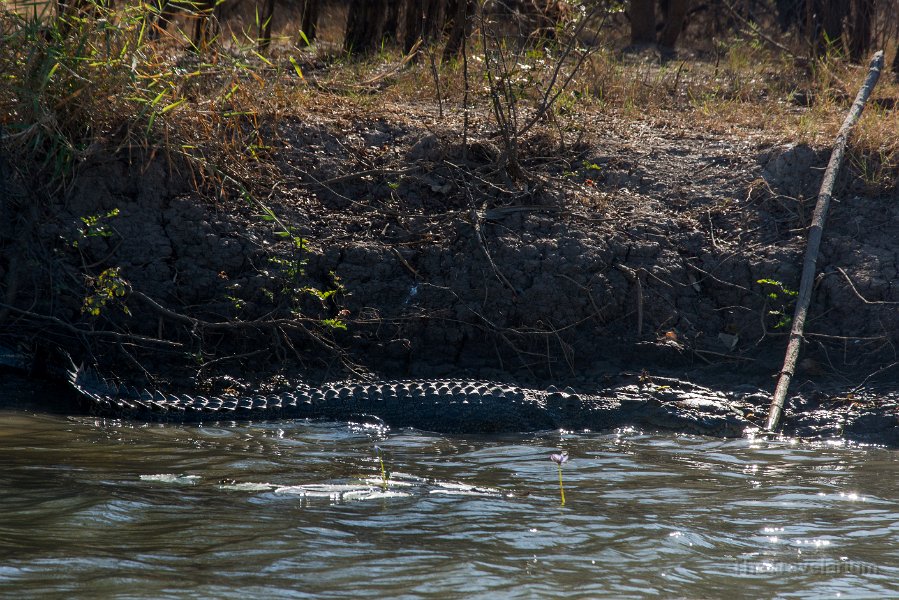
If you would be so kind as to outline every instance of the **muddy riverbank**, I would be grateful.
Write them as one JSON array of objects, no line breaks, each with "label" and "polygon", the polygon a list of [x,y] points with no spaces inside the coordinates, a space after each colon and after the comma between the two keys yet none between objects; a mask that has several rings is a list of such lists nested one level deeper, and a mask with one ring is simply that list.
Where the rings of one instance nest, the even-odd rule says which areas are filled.
[{"label": "muddy riverbank", "polygon": [[[0,277],[5,289],[3,343],[7,346],[60,346],[116,378],[220,392],[274,387],[292,379],[471,377],[534,385],[603,386],[627,376],[672,376],[748,395],[770,392],[783,355],[808,226],[828,151],[741,133],[733,136],[686,128],[663,119],[632,121],[595,112],[583,114],[584,126],[559,138],[544,127],[520,141],[521,175],[510,179],[487,115],[474,119],[464,149],[461,123],[429,106],[384,104],[372,110],[335,97],[333,103],[264,124],[270,156],[264,167],[246,166],[254,181],[251,201],[228,178],[211,185],[194,166],[164,153],[113,145],[85,153],[68,188],[40,208],[29,204],[29,182],[5,169]],[[829,434],[878,418],[881,439],[892,439],[899,320],[899,205],[896,190],[872,181],[850,164],[841,176],[819,259],[819,270],[792,410],[830,410],[817,429]],[[789,420],[786,427],[801,433],[810,422]]]}]

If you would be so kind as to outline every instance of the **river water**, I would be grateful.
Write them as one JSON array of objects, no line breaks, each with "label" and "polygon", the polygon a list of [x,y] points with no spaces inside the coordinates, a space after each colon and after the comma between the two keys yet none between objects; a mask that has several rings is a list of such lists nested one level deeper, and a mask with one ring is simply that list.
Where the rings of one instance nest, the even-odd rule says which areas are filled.
[{"label": "river water", "polygon": [[[152,425],[41,413],[19,406],[0,413],[0,596],[23,598],[465,598],[722,597],[899,596],[899,452],[847,444],[754,439],[726,440],[625,430],[591,434],[561,433],[499,437],[450,436],[341,423],[280,422],[207,424],[202,426]],[[564,449],[572,458],[562,467],[566,504],[561,506],[557,465],[548,456]]]}]

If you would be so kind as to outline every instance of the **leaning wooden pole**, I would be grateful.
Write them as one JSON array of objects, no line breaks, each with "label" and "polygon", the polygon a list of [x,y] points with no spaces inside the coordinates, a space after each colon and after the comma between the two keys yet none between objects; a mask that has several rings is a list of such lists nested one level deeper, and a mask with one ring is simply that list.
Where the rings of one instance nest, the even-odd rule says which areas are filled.
[{"label": "leaning wooden pole", "polygon": [[810,302],[816,271],[816,262],[824,226],[835,181],[843,160],[849,134],[859,118],[871,93],[879,78],[884,62],[884,54],[882,50],[876,53],[871,61],[868,74],[837,136],[829,163],[825,172],[808,235],[808,239],[799,291],[785,358],[771,403],[766,428],[769,432],[777,429],[782,413],[785,399],[795,368],[803,336],[804,326]]}]

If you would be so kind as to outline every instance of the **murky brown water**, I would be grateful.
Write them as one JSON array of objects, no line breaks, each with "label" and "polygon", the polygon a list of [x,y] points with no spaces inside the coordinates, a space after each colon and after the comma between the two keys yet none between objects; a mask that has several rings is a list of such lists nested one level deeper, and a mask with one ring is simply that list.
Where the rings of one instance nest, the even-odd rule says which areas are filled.
[{"label": "murky brown water", "polygon": [[[284,422],[195,426],[147,425],[32,413],[22,408],[0,411],[0,594],[5,597],[229,598],[534,597],[690,597],[897,596],[899,586],[899,453],[883,449],[777,441],[729,440],[624,432],[584,435],[550,434],[499,438],[442,436],[412,431],[383,431],[337,423]],[[559,506],[557,467],[547,457],[562,448],[572,454],[563,470],[568,504]],[[391,483],[384,490],[373,446],[382,448]]]}]

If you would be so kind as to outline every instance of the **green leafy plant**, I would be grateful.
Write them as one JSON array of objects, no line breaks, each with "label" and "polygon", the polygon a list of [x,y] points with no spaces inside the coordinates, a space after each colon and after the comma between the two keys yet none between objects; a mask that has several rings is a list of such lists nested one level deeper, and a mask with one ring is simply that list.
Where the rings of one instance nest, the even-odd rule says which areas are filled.
[{"label": "green leafy plant", "polygon": [[118,302],[121,309],[126,315],[131,316],[131,312],[125,304],[120,302],[130,291],[130,284],[121,276],[119,267],[105,269],[95,278],[88,277],[88,286],[92,293],[85,297],[81,312],[96,316],[100,316],[101,310],[111,302]]},{"label": "green leafy plant", "polygon": [[771,279],[764,278],[757,280],[757,283],[763,286],[766,291],[766,302],[767,314],[776,319],[774,329],[784,328],[790,325],[792,321],[792,308],[795,304],[795,300],[798,292],[786,287],[782,282]]},{"label": "green leafy plant", "polygon": [[227,295],[226,299],[230,300],[235,309],[239,311],[245,307],[245,304],[243,300],[235,296]]},{"label": "green leafy plant", "polygon": [[347,330],[346,322],[338,318],[327,318],[321,320],[321,324],[327,327],[332,329]]},{"label": "green leafy plant", "polygon": [[[245,197],[263,210],[260,216],[263,220],[271,223],[276,227],[275,236],[288,241],[292,244],[293,256],[286,258],[275,256],[269,257],[269,262],[279,271],[282,281],[280,292],[281,296],[286,298],[295,313],[299,314],[299,306],[304,296],[313,296],[324,304],[345,291],[338,275],[331,270],[330,274],[332,287],[324,291],[314,286],[302,285],[301,281],[306,273],[305,269],[307,262],[308,240],[301,235],[296,228],[285,223],[268,207],[255,200],[245,192]],[[349,313],[342,309],[336,317],[329,317],[320,320],[320,324],[330,329],[347,330],[346,322],[342,319]],[[275,300],[275,293],[268,290],[266,294],[271,300]]]},{"label": "green leafy plant", "polygon": [[115,234],[110,227],[109,220],[119,215],[119,209],[115,208],[104,214],[99,214],[80,217],[82,224],[78,229],[79,238],[72,242],[73,247],[78,248],[80,240],[93,237],[110,237]]}]

